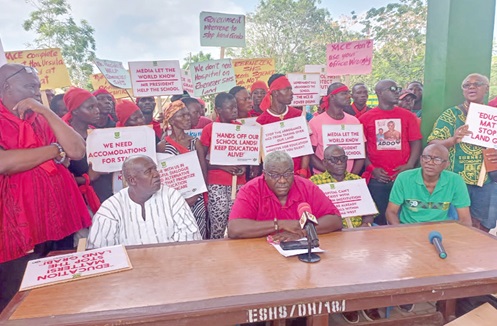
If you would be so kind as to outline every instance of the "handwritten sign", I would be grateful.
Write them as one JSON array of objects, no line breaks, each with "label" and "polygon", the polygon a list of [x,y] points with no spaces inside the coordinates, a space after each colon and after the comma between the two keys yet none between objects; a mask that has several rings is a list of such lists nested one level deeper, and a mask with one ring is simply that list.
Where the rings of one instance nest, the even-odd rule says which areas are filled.
[{"label": "handwritten sign", "polygon": [[489,148],[493,148],[497,149],[497,108],[475,103],[471,103],[469,107],[466,123],[469,127],[469,131],[473,131],[472,135],[463,137],[462,142],[463,142]]},{"label": "handwritten sign", "polygon": [[259,165],[260,139],[260,127],[231,124],[225,124],[214,122],[212,130],[212,141],[210,151],[210,164],[229,165]]},{"label": "handwritten sign", "polygon": [[195,195],[207,192],[207,190],[196,151],[191,151],[191,152],[170,157],[166,159],[159,160],[158,165],[158,169],[161,179],[161,183],[165,184],[169,187],[173,188],[179,191],[184,198],[189,198]]},{"label": "handwritten sign", "polygon": [[38,259],[29,261],[20,287],[20,291],[24,291],[30,289],[64,282],[78,280],[119,271],[133,269],[125,248],[122,244],[116,246],[106,247],[97,249]]},{"label": "handwritten sign", "polygon": [[102,73],[97,73],[99,74],[94,74],[90,76],[90,80],[92,84],[94,90],[100,89],[104,89],[106,90],[113,95],[116,99],[125,98],[130,96],[134,96],[131,89],[126,90],[126,89],[117,88],[111,85],[107,80]]},{"label": "handwritten sign", "polygon": [[230,47],[246,47],[245,36],[245,15],[234,15],[210,12],[200,12],[200,42],[201,46]]},{"label": "handwritten sign", "polygon": [[326,73],[326,65],[305,65],[304,68],[304,73],[319,73],[320,75],[320,90],[319,95],[322,96],[326,96],[327,94],[327,90],[329,85],[336,82],[340,82],[340,76],[328,76]]},{"label": "handwritten sign", "polygon": [[219,60],[212,60],[195,63],[190,66],[190,70],[193,80],[194,92],[194,96],[202,96],[219,93],[225,91],[229,91],[232,87],[236,86],[235,75],[231,59],[223,59]]},{"label": "handwritten sign", "polygon": [[322,130],[324,149],[331,145],[337,145],[343,148],[349,159],[354,159],[365,158],[365,151],[363,127],[360,123],[356,125],[323,125]]},{"label": "handwritten sign", "polygon": [[245,87],[249,90],[253,83],[257,81],[263,81],[267,83],[267,81],[271,75],[275,73],[275,64],[274,59],[266,58],[257,58],[253,59],[234,59],[232,60],[234,67],[235,76],[237,85]]},{"label": "handwritten sign", "polygon": [[111,85],[118,88],[127,88],[125,89],[131,88],[131,82],[130,77],[128,71],[124,69],[122,62],[107,60],[97,59],[95,60],[95,64]]},{"label": "handwritten sign", "polygon": [[93,169],[98,172],[113,172],[121,170],[123,162],[130,156],[139,154],[151,157],[156,163],[156,149],[155,134],[153,130],[150,126],[136,126],[136,127],[93,129],[89,134],[87,140],[87,156],[89,163],[92,163]]},{"label": "handwritten sign", "polygon": [[257,120],[258,117],[250,117],[248,118],[243,118],[237,119],[235,120],[239,122],[243,125],[250,126],[260,126],[260,124],[258,124],[256,120]]},{"label": "handwritten sign", "polygon": [[5,53],[8,63],[18,63],[24,65],[33,67],[37,69],[41,85],[41,90],[60,88],[70,86],[71,84],[68,71],[61,54],[61,50],[57,48],[49,48],[51,49],[12,51]]},{"label": "handwritten sign", "polygon": [[310,105],[319,104],[320,96],[320,74],[307,74],[291,73],[287,75],[287,76],[292,86],[293,95],[292,106],[303,106]]},{"label": "handwritten sign", "polygon": [[162,61],[151,61],[129,62],[129,66],[131,77],[133,93],[137,97],[144,97],[179,94],[183,91],[181,79],[181,72],[179,62],[178,60],[166,60]]},{"label": "handwritten sign", "polygon": [[367,39],[365,40],[328,44],[326,49],[327,63],[327,75],[352,75],[367,74],[371,73],[372,69],[373,45],[373,39]]},{"label": "handwritten sign", "polygon": [[342,218],[349,217],[377,214],[378,212],[367,186],[365,179],[360,179],[354,180],[317,185],[333,203],[337,208],[341,214]]},{"label": "handwritten sign", "polygon": [[183,90],[189,92],[187,93],[192,94],[194,93],[193,86],[192,78],[189,70],[185,69],[181,69],[181,78],[182,82]]},{"label": "handwritten sign", "polygon": [[306,120],[304,116],[303,116],[268,124],[262,127],[263,133],[262,137],[264,156],[275,151],[283,151],[288,153],[292,158],[312,154],[313,152]]},{"label": "handwritten sign", "polygon": [[0,67],[7,63],[7,61],[3,47],[1,39],[0,40]]}]

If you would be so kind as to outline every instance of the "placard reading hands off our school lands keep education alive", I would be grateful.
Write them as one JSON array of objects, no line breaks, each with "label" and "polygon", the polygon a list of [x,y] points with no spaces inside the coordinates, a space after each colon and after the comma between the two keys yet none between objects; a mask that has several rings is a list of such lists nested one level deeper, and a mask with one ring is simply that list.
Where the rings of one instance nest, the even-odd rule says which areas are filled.
[{"label": "placard reading hands off our school lands keep education alive", "polygon": [[287,76],[292,86],[293,95],[292,106],[303,106],[310,105],[319,104],[320,98],[320,74],[307,74],[291,73],[287,75]]},{"label": "placard reading hands off our school lands keep education alive", "polygon": [[286,151],[292,158],[312,154],[313,152],[306,120],[303,116],[298,117],[268,124],[262,127],[263,132],[263,136],[262,136],[264,156],[275,151]]},{"label": "placard reading hands off our school lands keep education alive", "polygon": [[363,128],[360,124],[357,125],[323,125],[322,130],[324,149],[331,145],[337,145],[343,148],[349,159],[356,159],[365,158],[365,150]]},{"label": "placard reading hands off our school lands keep education alive", "polygon": [[371,39],[357,41],[328,44],[326,49],[327,63],[327,75],[352,75],[367,74],[371,73],[372,69],[373,45],[373,40]]},{"label": "placard reading hands off our school lands keep education alive", "polygon": [[97,59],[95,60],[95,64],[111,85],[118,88],[123,88],[127,89],[132,87],[130,77],[128,71],[123,68],[123,64],[121,62],[108,60]]},{"label": "placard reading hands off our school lands keep education alive", "polygon": [[474,103],[470,103],[466,123],[469,127],[469,131],[473,133],[472,135],[463,137],[462,142],[463,142],[489,148],[493,148],[497,149],[497,108]]},{"label": "placard reading hands off our school lands keep education alive", "polygon": [[178,60],[165,60],[163,61],[151,61],[129,62],[129,67],[134,95],[137,97],[145,97],[167,95],[181,94],[183,90],[182,85],[180,64]]},{"label": "placard reading hands off our school lands keep education alive", "polygon": [[135,127],[114,128],[100,129],[94,129],[89,131],[87,139],[87,156],[88,162],[92,164],[93,170],[97,172],[112,172],[121,171],[123,162],[130,156],[138,154],[148,156],[156,163],[156,149],[155,134],[153,130],[150,126],[139,126]]},{"label": "placard reading hands off our school lands keep education alive", "polygon": [[256,126],[249,126],[232,124],[218,123],[214,122],[212,130],[212,141],[210,149],[210,163],[221,165],[259,165],[260,143],[260,127]]},{"label": "placard reading hands off our school lands keep education alive", "polygon": [[326,65],[305,65],[304,68],[304,73],[319,73],[320,75],[320,96],[326,96],[327,94],[327,90],[329,85],[335,82],[340,82],[340,76],[328,76],[326,73]]},{"label": "placard reading hands off our school lands keep education alive", "polygon": [[194,96],[202,96],[219,93],[225,91],[229,91],[232,87],[236,86],[235,75],[231,59],[222,59],[220,60],[213,60],[200,62],[191,64],[190,69],[194,90]]},{"label": "placard reading hands off our school lands keep education alive", "polygon": [[232,47],[245,47],[246,44],[245,39],[245,15],[237,15],[209,12],[200,12],[200,42],[201,46]]},{"label": "placard reading hands off our school lands keep education alive", "polygon": [[239,86],[243,86],[249,90],[253,83],[257,81],[263,81],[267,83],[270,76],[275,73],[275,66],[274,59],[268,58],[256,58],[252,59],[233,59],[232,62],[233,63],[236,80],[236,84]]}]

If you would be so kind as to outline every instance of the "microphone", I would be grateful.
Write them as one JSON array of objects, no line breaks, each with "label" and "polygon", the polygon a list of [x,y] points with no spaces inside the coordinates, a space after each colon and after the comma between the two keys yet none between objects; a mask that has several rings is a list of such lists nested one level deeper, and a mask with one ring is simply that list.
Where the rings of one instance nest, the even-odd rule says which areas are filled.
[{"label": "microphone", "polygon": [[299,221],[301,228],[306,230],[308,242],[310,243],[311,247],[319,247],[319,241],[315,225],[319,224],[316,218],[312,213],[311,207],[308,203],[304,202],[299,204],[298,209],[298,213],[301,217]]},{"label": "microphone", "polygon": [[442,244],[442,236],[439,232],[435,231],[433,231],[429,233],[429,239],[430,243],[434,245],[437,251],[440,258],[444,259],[447,257],[447,253],[446,253],[444,248]]}]

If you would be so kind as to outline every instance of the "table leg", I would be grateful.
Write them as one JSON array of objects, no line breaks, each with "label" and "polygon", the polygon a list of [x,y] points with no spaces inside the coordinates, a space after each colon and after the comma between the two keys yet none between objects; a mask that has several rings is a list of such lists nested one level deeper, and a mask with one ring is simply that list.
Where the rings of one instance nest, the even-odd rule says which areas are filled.
[{"label": "table leg", "polygon": [[449,300],[438,301],[437,304],[437,310],[441,312],[445,321],[445,322],[449,322],[455,319],[456,317],[456,299],[451,299]]}]

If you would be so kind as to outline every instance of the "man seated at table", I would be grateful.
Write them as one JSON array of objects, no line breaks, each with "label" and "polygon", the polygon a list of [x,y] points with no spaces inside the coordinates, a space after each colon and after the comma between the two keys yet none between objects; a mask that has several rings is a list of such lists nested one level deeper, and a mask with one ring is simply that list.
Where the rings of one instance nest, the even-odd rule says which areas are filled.
[{"label": "man seated at table", "polygon": [[121,244],[128,245],[135,245],[198,240],[202,239],[196,222],[189,206],[178,191],[161,184],[160,176],[156,165],[151,158],[141,155],[135,155],[126,159],[123,165],[122,171],[128,186],[104,202],[93,218],[93,224],[89,232],[87,248],[96,248]]},{"label": "man seated at table", "polygon": [[276,151],[267,155],[264,161],[262,176],[257,177],[246,184],[239,192],[235,201],[229,217],[228,234],[229,238],[247,238],[262,237],[272,234],[274,240],[279,241],[295,240],[306,236],[299,223],[298,205],[302,203],[308,203],[319,222],[316,226],[317,234],[326,233],[342,229],[342,225],[339,211],[320,189],[310,181],[301,177],[294,175],[293,171],[294,167],[292,158],[285,152]]}]

